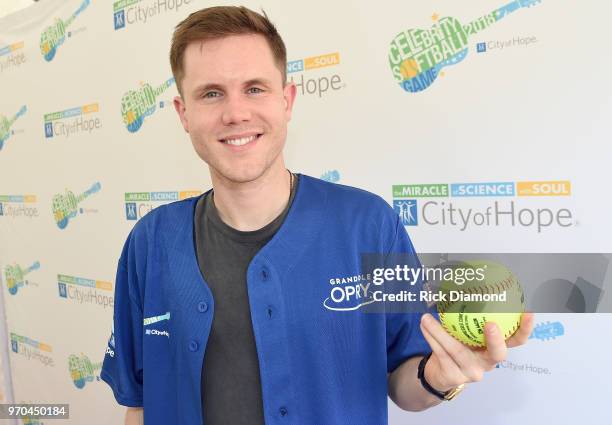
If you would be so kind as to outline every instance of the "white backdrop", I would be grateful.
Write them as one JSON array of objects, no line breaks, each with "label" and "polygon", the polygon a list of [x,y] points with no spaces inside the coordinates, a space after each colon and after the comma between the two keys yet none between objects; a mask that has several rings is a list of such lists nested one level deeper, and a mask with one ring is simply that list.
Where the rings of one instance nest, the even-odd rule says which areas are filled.
[{"label": "white backdrop", "polygon": [[[270,0],[240,3],[257,10],[262,5],[283,36],[288,49],[290,78],[300,85],[285,152],[289,169],[379,193],[400,213],[419,252],[612,252],[609,197],[604,190],[610,178],[610,93],[607,14],[612,7],[599,1],[440,1],[331,2],[318,0],[304,3]],[[12,380],[0,379],[3,393],[13,393],[15,402],[70,403],[72,424],[121,424],[124,408],[117,406],[108,387],[98,379],[99,368],[110,331],[115,270],[122,244],[137,219],[156,206],[209,189],[208,169],[195,153],[170,103],[176,92],[167,58],[173,26],[193,11],[213,4],[202,0],[149,0],[129,1],[49,0],[0,20],[0,117],[0,204],[0,261],[7,334],[5,339]],[[603,314],[540,314],[536,320],[539,332],[478,384],[471,385],[457,400],[422,413],[403,412],[390,403],[390,424],[505,424],[548,420],[557,424],[596,423],[605,418],[612,370],[609,359],[612,316]],[[420,92],[405,91],[394,78],[389,59],[418,48],[404,31],[442,25],[448,15],[465,25],[508,3],[509,15],[468,37],[466,59],[444,68],[433,84]],[[147,85],[159,89],[142,108],[150,108],[137,130],[138,109],[122,115],[122,99],[131,92],[145,94]],[[458,196],[476,190],[498,191],[491,196]],[[398,75],[410,75],[414,62],[404,61]],[[514,215],[488,215],[497,208],[505,213],[514,207]],[[459,213],[450,220],[449,204]],[[54,213],[54,205],[63,205],[65,212]],[[430,190],[449,191],[439,198]]]}]

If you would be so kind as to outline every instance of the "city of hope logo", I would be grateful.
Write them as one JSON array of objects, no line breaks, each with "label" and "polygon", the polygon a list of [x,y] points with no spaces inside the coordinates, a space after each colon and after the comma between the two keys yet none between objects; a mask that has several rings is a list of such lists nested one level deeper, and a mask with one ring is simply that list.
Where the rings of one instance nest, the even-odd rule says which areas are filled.
[{"label": "city of hope logo", "polygon": [[173,12],[178,12],[183,5],[189,5],[191,0],[152,0],[148,1],[140,0],[120,0],[113,3],[113,11],[114,29],[117,30],[124,28],[128,25],[137,24],[137,23],[146,24],[149,19],[157,16],[162,13]]},{"label": "city of hope logo", "polygon": [[93,304],[105,308],[113,308],[114,305],[113,286],[111,282],[66,275],[58,274],[58,283],[59,297],[71,300],[79,304]]},{"label": "city of hope logo", "polygon": [[75,218],[78,212],[83,213],[86,211],[82,208],[78,208],[79,203],[91,195],[97,192],[101,189],[100,183],[96,181],[89,189],[77,196],[70,190],[66,189],[64,194],[55,194],[52,199],[52,209],[55,222],[60,229],[66,228],[70,219]]},{"label": "city of hope logo", "polygon": [[[121,100],[121,114],[124,122],[129,132],[134,133],[140,129],[146,116],[150,116],[155,112],[157,105],[157,97],[175,82],[174,78],[171,78],[156,87],[152,87],[150,84],[141,82],[141,87],[137,90],[130,90],[124,94]],[[163,109],[168,101],[159,101],[159,107]]]},{"label": "city of hope logo", "polygon": [[[432,85],[441,74],[442,68],[457,64],[465,59],[468,53],[468,38],[474,35],[506,17],[517,10],[539,4],[542,0],[515,0],[465,25],[455,18],[451,17],[441,17],[435,14],[431,17],[435,22],[430,29],[410,29],[399,33],[392,41],[389,50],[389,63],[393,76],[398,84],[407,92],[413,93],[423,91]],[[476,49],[481,51],[483,47],[479,45]]]},{"label": "city of hope logo", "polygon": [[4,272],[5,280],[8,292],[12,295],[17,294],[19,288],[23,287],[31,283],[23,277],[32,271],[40,269],[40,263],[37,261],[28,267],[22,268],[19,264],[15,263],[11,265],[5,265]]},{"label": "city of hope logo", "polygon": [[25,54],[22,50],[24,46],[24,41],[20,41],[6,46],[0,47],[0,72],[7,70],[12,67],[17,67],[21,65],[26,62],[27,58]]},{"label": "city of hope logo", "polygon": [[4,144],[10,136],[14,134],[14,130],[10,130],[14,122],[27,111],[27,108],[24,104],[20,109],[13,117],[9,119],[2,115],[0,115],[0,150],[3,148]]},{"label": "city of hope logo", "polygon": [[[147,326],[170,320],[171,314],[170,312],[165,312],[167,313],[161,315],[145,318],[143,320],[143,326]],[[165,330],[147,328],[145,331],[145,335],[154,336],[164,336],[168,338],[170,337],[169,332]]]},{"label": "city of hope logo", "polygon": [[181,200],[200,195],[202,191],[166,191],[162,192],[135,192],[125,193],[125,204],[126,220],[138,220],[156,207],[167,203]]},{"label": "city of hope logo", "polygon": [[49,345],[30,338],[25,336],[19,335],[11,332],[10,335],[11,347],[11,351],[16,354],[24,357],[28,360],[32,360],[37,361],[46,366],[55,367],[53,358],[48,353],[52,353],[52,347]]},{"label": "city of hope logo", "polygon": [[79,355],[71,354],[68,358],[68,367],[71,379],[76,387],[77,388],[82,390],[87,382],[92,382],[95,380],[100,381],[99,372],[102,366],[102,362],[96,363],[92,363],[88,357],[82,353]]},{"label": "city of hope logo", "polygon": [[99,113],[99,107],[98,103],[93,103],[86,105],[72,108],[57,112],[46,114],[44,116],[44,132],[46,138],[52,138],[56,136],[63,136],[67,138],[78,133],[91,133],[100,129],[102,125],[99,117],[91,114]]},{"label": "city of hope logo", "polygon": [[21,218],[29,218],[38,217],[39,213],[37,205],[37,196],[33,194],[28,194],[24,195],[0,195],[0,217]]},{"label": "city of hope logo", "polygon": [[[422,224],[433,226],[446,226],[457,227],[461,232],[473,226],[487,226],[495,227],[505,225],[536,228],[538,233],[551,226],[568,227],[575,225],[571,210],[564,208],[517,208],[514,197],[565,197],[571,195],[571,181],[520,181],[518,182],[498,182],[476,183],[393,185],[393,206],[404,226],[416,226]],[[491,203],[467,207],[461,205],[461,198],[476,197],[480,198],[497,197],[501,198]],[[452,202],[442,198],[448,197],[455,198]],[[432,198],[427,200],[421,198]]]},{"label": "city of hope logo", "polygon": [[40,49],[43,56],[46,61],[51,61],[55,56],[58,47],[65,42],[66,36],[70,37],[71,33],[70,32],[66,33],[66,29],[71,25],[78,15],[86,9],[90,5],[91,1],[89,0],[84,0],[75,12],[65,21],[60,18],[56,18],[53,24],[47,28],[41,33],[40,44]]},{"label": "city of hope logo", "polygon": [[320,98],[329,91],[334,92],[343,88],[347,85],[342,82],[340,74],[327,75],[323,75],[316,78],[304,78],[304,72],[316,69],[336,66],[340,64],[340,52],[325,54],[297,60],[288,61],[286,70],[290,78],[290,82],[293,82],[301,95],[315,95]]}]

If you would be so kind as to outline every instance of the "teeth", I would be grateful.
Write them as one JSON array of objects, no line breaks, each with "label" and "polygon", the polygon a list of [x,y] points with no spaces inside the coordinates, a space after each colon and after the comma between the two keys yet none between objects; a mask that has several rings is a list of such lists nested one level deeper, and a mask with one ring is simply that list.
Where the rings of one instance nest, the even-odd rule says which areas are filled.
[{"label": "teeth", "polygon": [[225,143],[227,143],[236,146],[241,146],[246,144],[256,139],[257,135],[236,139],[225,139]]}]

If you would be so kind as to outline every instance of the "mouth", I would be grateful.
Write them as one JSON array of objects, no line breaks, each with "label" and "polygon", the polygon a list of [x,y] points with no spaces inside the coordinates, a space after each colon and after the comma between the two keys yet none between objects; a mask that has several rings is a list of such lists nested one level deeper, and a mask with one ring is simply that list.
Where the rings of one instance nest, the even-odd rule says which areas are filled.
[{"label": "mouth", "polygon": [[224,139],[220,139],[220,143],[221,142],[227,145],[239,147],[247,145],[259,139],[262,135],[262,133],[252,133],[250,134],[245,134],[230,136]]}]

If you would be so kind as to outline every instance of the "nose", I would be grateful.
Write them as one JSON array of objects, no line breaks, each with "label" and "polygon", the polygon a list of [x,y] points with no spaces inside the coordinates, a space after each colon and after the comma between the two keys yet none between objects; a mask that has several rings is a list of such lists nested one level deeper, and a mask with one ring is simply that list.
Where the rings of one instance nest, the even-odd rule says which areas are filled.
[{"label": "nose", "polygon": [[241,96],[237,95],[232,96],[228,95],[226,99],[222,116],[223,124],[226,125],[239,124],[243,122],[247,122],[251,120],[251,113],[249,108],[248,101]]}]

